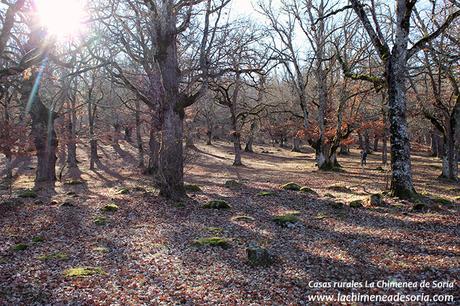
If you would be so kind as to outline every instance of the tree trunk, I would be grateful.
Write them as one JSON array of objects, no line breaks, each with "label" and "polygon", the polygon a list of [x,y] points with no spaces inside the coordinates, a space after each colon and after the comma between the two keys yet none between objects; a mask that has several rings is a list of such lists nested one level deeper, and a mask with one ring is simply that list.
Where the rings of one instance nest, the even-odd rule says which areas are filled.
[{"label": "tree trunk", "polygon": [[397,10],[397,22],[396,37],[395,44],[386,64],[386,79],[388,88],[390,129],[391,133],[390,141],[391,145],[391,164],[392,168],[391,189],[393,195],[402,198],[410,198],[415,192],[412,178],[410,141],[407,121],[406,116],[406,75],[407,49],[409,30],[409,21],[406,16],[408,9],[404,1],[398,1]]},{"label": "tree trunk", "polygon": [[70,108],[69,116],[67,124],[68,133],[69,137],[67,144],[67,166],[69,169],[73,169],[78,167],[77,163],[76,142],[76,126],[75,128],[76,120],[76,116],[74,107],[73,102]]},{"label": "tree trunk", "polygon": [[140,115],[140,104],[139,100],[136,100],[135,105],[136,109],[135,114],[136,134],[136,140],[138,152],[138,157],[139,161],[138,165],[142,170],[145,166],[144,161],[144,149],[142,137],[142,127]]},{"label": "tree trunk", "polygon": [[294,152],[301,152],[300,146],[300,142],[301,142],[299,138],[298,137],[294,137],[293,140],[293,147],[291,151]]},{"label": "tree trunk", "polygon": [[363,150],[365,150],[369,155],[371,152],[370,143],[370,139],[368,130],[366,129],[364,132],[364,145]]},{"label": "tree trunk", "polygon": [[132,128],[130,127],[125,127],[124,130],[124,140],[130,143],[132,143]]},{"label": "tree trunk", "polygon": [[374,138],[373,151],[377,152],[379,147],[378,145],[379,143],[379,137],[375,136]]},{"label": "tree trunk", "polygon": [[149,138],[149,162],[148,166],[147,171],[149,174],[153,174],[157,173],[158,167],[160,144],[157,138],[157,131],[155,123],[155,117],[154,119],[152,115],[152,120],[150,129]]},{"label": "tree trunk", "polygon": [[54,183],[56,180],[56,174],[55,169],[57,158],[56,154],[58,143],[57,137],[54,128],[54,121],[57,115],[51,110],[50,110],[42,103],[37,91],[33,91],[34,82],[37,77],[33,77],[28,80],[24,81],[24,93],[30,94],[31,104],[29,112],[32,118],[32,134],[36,150],[37,164],[35,182],[38,183],[42,182],[49,183]]},{"label": "tree trunk", "polygon": [[339,154],[342,155],[349,155],[350,150],[348,145],[341,145],[340,148]]},{"label": "tree trunk", "polygon": [[382,152],[382,163],[383,165],[387,165],[388,161],[388,147],[387,142],[388,144],[388,138],[386,129],[385,129],[383,137]]},{"label": "tree trunk", "polygon": [[257,126],[255,122],[252,122],[251,125],[250,129],[250,133],[244,150],[247,152],[253,153],[253,144],[256,130]]},{"label": "tree trunk", "polygon": [[447,134],[444,140],[444,152],[442,160],[442,172],[441,177],[445,178],[449,180],[456,181],[458,180],[458,159],[457,150],[455,147],[455,140],[451,129]]},{"label": "tree trunk", "polygon": [[435,132],[431,133],[431,156],[435,157],[439,156],[438,155],[439,138],[438,135]]},{"label": "tree trunk", "polygon": [[[168,103],[165,107],[161,135],[161,144],[159,154],[159,160],[158,164],[159,172],[159,178],[160,194],[165,197],[172,199],[179,199],[186,196],[183,177],[183,114],[179,114],[175,109],[174,105]],[[177,96],[167,100],[178,101]]]},{"label": "tree trunk", "polygon": [[206,145],[212,145],[212,138],[213,136],[212,129],[208,128],[207,131],[207,141]]}]

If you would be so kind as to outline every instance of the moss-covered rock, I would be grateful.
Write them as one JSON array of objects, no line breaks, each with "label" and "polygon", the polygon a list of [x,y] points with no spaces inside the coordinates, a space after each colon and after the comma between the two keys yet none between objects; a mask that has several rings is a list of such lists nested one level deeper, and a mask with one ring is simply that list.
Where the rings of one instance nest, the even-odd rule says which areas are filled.
[{"label": "moss-covered rock", "polygon": [[224,200],[212,200],[203,205],[203,208],[208,209],[229,209],[230,207],[230,205]]},{"label": "moss-covered rock", "polygon": [[273,262],[273,256],[270,254],[268,250],[262,247],[260,247],[256,245],[250,245],[246,250],[248,261],[250,265],[254,267],[257,266],[261,266],[265,267],[271,265]]},{"label": "moss-covered rock", "polygon": [[19,243],[15,245],[12,248],[13,251],[17,252],[26,250],[28,247],[28,245],[24,243]]},{"label": "moss-covered rock", "polygon": [[300,221],[296,214],[286,213],[284,214],[275,216],[272,220],[278,225],[284,227],[289,227]]},{"label": "moss-covered rock", "polygon": [[184,187],[187,192],[200,192],[203,190],[200,187],[200,186],[193,184],[185,184]]},{"label": "moss-covered rock", "polygon": [[101,211],[106,212],[114,212],[118,211],[119,207],[119,206],[114,203],[110,203],[101,208]]},{"label": "moss-covered rock", "polygon": [[205,227],[205,229],[206,231],[211,233],[214,234],[219,234],[223,232],[224,230],[223,228],[215,227]]},{"label": "moss-covered rock", "polygon": [[364,207],[364,201],[362,200],[354,200],[350,202],[349,205],[352,208],[360,208]]},{"label": "moss-covered rock", "polygon": [[17,191],[17,196],[20,198],[37,198],[38,196],[35,190],[31,189],[24,189]]},{"label": "moss-covered rock", "polygon": [[65,253],[61,252],[54,252],[56,253],[49,254],[45,254],[37,257],[37,259],[41,260],[42,261],[49,261],[53,260],[60,261],[64,261],[69,260],[69,256]]},{"label": "moss-covered rock", "polygon": [[233,189],[240,189],[242,187],[242,183],[239,182],[235,180],[227,180],[224,185],[226,188]]},{"label": "moss-covered rock", "polygon": [[293,182],[288,182],[290,183],[287,183],[283,185],[281,185],[281,189],[288,190],[296,191],[300,191],[301,187],[301,186]]},{"label": "moss-covered rock", "polygon": [[106,274],[102,268],[98,267],[76,267],[74,268],[66,269],[64,272],[64,276],[74,278],[87,277],[95,275],[101,275]]},{"label": "moss-covered rock", "polygon": [[108,222],[107,218],[102,216],[99,216],[94,219],[94,224],[98,226],[103,226],[107,224]]},{"label": "moss-covered rock", "polygon": [[230,242],[228,239],[220,237],[207,237],[203,238],[197,239],[193,241],[193,245],[196,246],[202,247],[204,246],[221,247],[225,249],[230,247]]},{"label": "moss-covered rock", "polygon": [[69,179],[71,180],[67,180],[63,183],[66,185],[79,185],[84,184],[84,182],[80,180],[76,179]]},{"label": "moss-covered rock", "polygon": [[44,238],[40,236],[36,236],[32,238],[32,242],[35,243],[41,243],[45,241],[45,238]]},{"label": "moss-covered rock", "polygon": [[316,196],[318,196],[318,193],[309,187],[305,186],[304,186],[300,188],[300,192],[313,195]]},{"label": "moss-covered rock", "polygon": [[272,191],[264,191],[260,192],[256,195],[262,197],[268,196],[272,196],[276,195],[276,193]]},{"label": "moss-covered rock", "polygon": [[255,221],[255,218],[251,217],[252,216],[243,215],[240,215],[232,217],[232,221],[241,222],[251,222]]},{"label": "moss-covered rock", "polygon": [[119,188],[116,192],[116,194],[123,195],[129,194],[130,193],[130,189],[126,187],[123,187]]},{"label": "moss-covered rock", "polygon": [[348,187],[343,185],[331,185],[333,186],[329,186],[326,188],[335,192],[344,193],[350,193],[354,192]]},{"label": "moss-covered rock", "polygon": [[93,251],[97,253],[105,254],[110,252],[110,249],[106,247],[102,246],[97,246],[91,249],[93,250]]}]

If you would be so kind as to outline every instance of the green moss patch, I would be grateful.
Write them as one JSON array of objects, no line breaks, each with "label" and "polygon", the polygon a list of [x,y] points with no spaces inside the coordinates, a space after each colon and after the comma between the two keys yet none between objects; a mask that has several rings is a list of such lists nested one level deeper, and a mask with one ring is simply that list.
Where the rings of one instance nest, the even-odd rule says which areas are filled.
[{"label": "green moss patch", "polygon": [[211,233],[215,234],[219,234],[223,232],[224,230],[223,228],[215,227],[206,227],[205,230]]},{"label": "green moss patch", "polygon": [[17,196],[21,198],[37,198],[38,196],[35,190],[31,189],[25,189],[17,191]]},{"label": "green moss patch", "polygon": [[203,190],[200,187],[200,186],[193,184],[185,184],[184,187],[187,192],[200,192]]},{"label": "green moss patch", "polygon": [[222,200],[212,200],[210,201],[204,205],[203,204],[203,208],[210,209],[229,209],[230,207],[230,206],[226,201]]},{"label": "green moss patch", "polygon": [[26,250],[28,247],[28,245],[24,243],[21,243],[14,245],[12,248],[13,251],[17,252]]},{"label": "green moss patch", "polygon": [[77,278],[84,277],[89,277],[95,275],[101,275],[106,274],[102,268],[96,267],[76,267],[74,268],[66,269],[63,274],[67,277]]},{"label": "green moss patch", "polygon": [[272,191],[264,191],[260,192],[256,195],[259,196],[263,197],[266,196],[272,196],[276,195],[276,193]]},{"label": "green moss patch", "polygon": [[36,236],[32,238],[32,242],[35,243],[41,243],[45,241],[46,240],[42,237],[40,236]]},{"label": "green moss patch", "polygon": [[66,253],[60,252],[54,252],[56,253],[42,255],[36,258],[42,261],[49,261],[54,260],[61,261],[65,261],[69,259],[69,257]]},{"label": "green moss patch", "polygon": [[69,179],[71,180],[67,180],[63,183],[66,185],[79,185],[84,184],[84,182],[80,180],[76,179]]},{"label": "green moss patch", "polygon": [[292,214],[292,212],[289,212],[287,213],[273,217],[272,221],[273,220],[277,225],[284,227],[289,227],[289,225],[292,225],[300,221],[300,219],[296,216],[299,214]]},{"label": "green moss patch", "polygon": [[116,194],[123,195],[129,194],[130,193],[130,189],[126,187],[123,187],[119,188],[116,192]]},{"label": "green moss patch", "polygon": [[102,216],[99,216],[94,219],[94,224],[98,225],[99,226],[103,226],[107,224],[108,222],[107,218]]},{"label": "green moss patch", "polygon": [[290,183],[287,183],[283,185],[281,185],[281,189],[288,190],[296,191],[300,191],[301,187],[301,186],[293,182],[288,182]]},{"label": "green moss patch", "polygon": [[364,201],[362,200],[354,200],[349,203],[349,206],[353,208],[360,208],[364,207]]},{"label": "green moss patch", "polygon": [[102,209],[101,207],[101,211],[106,212],[114,212],[118,211],[119,207],[119,206],[113,203],[112,203],[105,205]]},{"label": "green moss patch", "polygon": [[220,247],[225,248],[223,249],[230,247],[230,242],[228,239],[220,237],[205,237],[207,238],[203,238],[197,239],[193,241],[193,245],[195,246],[204,247],[202,246]]},{"label": "green moss patch", "polygon": [[232,217],[231,221],[244,222],[251,222],[255,221],[255,218],[251,217],[252,216],[243,215],[240,215]]},{"label": "green moss patch", "polygon": [[313,195],[318,196],[318,193],[312,189],[306,186],[300,188],[300,192]]},{"label": "green moss patch", "polygon": [[92,251],[94,251],[94,252],[103,254],[111,252],[110,251],[110,249],[106,247],[102,246],[98,246],[93,248],[92,247]]}]

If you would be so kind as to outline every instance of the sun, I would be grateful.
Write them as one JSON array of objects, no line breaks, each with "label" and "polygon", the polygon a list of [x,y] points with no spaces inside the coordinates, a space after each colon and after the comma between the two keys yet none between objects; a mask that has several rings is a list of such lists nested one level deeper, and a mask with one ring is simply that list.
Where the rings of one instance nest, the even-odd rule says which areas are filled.
[{"label": "sun", "polygon": [[85,31],[85,22],[87,15],[85,1],[81,0],[35,0],[37,12],[42,26],[46,28],[49,34],[52,35],[61,40],[66,40],[74,38]]}]

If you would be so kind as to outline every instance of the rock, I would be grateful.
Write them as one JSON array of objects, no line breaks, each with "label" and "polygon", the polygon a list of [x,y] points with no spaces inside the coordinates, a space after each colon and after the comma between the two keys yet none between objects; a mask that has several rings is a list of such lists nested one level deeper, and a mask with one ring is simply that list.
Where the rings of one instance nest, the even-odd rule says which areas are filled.
[{"label": "rock", "polygon": [[198,185],[192,184],[185,184],[184,187],[187,192],[199,192],[203,191],[201,189]]},{"label": "rock", "polygon": [[220,247],[226,249],[230,247],[230,243],[228,239],[220,237],[205,237],[207,238],[203,238],[197,239],[193,241],[193,245],[201,247],[204,246]]},{"label": "rock", "polygon": [[123,195],[125,195],[129,193],[130,192],[129,188],[125,187],[121,187],[123,188],[119,188],[116,192],[116,194]]},{"label": "rock", "polygon": [[38,199],[34,201],[34,204],[37,205],[42,205],[43,204],[43,200],[39,199]]},{"label": "rock", "polygon": [[119,207],[119,206],[113,203],[112,203],[105,205],[102,209],[101,207],[101,211],[108,212],[114,212],[118,211]]},{"label": "rock", "polygon": [[107,224],[108,222],[107,218],[102,216],[99,216],[94,219],[94,224],[98,226],[103,226]]},{"label": "rock", "polygon": [[239,182],[235,180],[230,180],[226,181],[224,185],[226,188],[233,189],[240,189],[242,187],[242,183]]},{"label": "rock", "polygon": [[17,196],[21,198],[37,198],[38,196],[35,190],[31,189],[22,189],[24,190],[20,190],[17,192]]},{"label": "rock", "polygon": [[276,193],[272,191],[264,191],[260,192],[256,195],[259,196],[263,197],[266,196],[272,196],[276,195]]},{"label": "rock", "polygon": [[204,205],[203,204],[203,208],[210,209],[229,209],[230,207],[230,206],[226,201],[222,200],[212,200],[210,201]]},{"label": "rock", "polygon": [[267,249],[258,246],[254,244],[253,244],[246,248],[247,257],[250,265],[253,266],[268,266],[272,264],[273,262],[273,257],[269,252]]},{"label": "rock", "polygon": [[281,186],[281,188],[285,190],[300,191],[301,187],[301,186],[293,182],[288,182],[290,183],[287,183]]},{"label": "rock", "polygon": [[332,208],[337,209],[342,209],[344,206],[344,204],[340,202],[331,202],[330,204]]},{"label": "rock", "polygon": [[418,202],[420,203],[416,203],[412,206],[412,210],[416,212],[424,212],[428,211],[428,206],[424,203]]},{"label": "rock", "polygon": [[318,196],[318,193],[312,189],[306,186],[300,188],[300,192],[306,193],[309,194],[316,196]]},{"label": "rock", "polygon": [[64,182],[65,185],[79,185],[84,184],[84,182],[80,180],[76,179],[71,179]]},{"label": "rock", "polygon": [[245,215],[240,215],[232,217],[232,221],[248,222],[252,222],[256,220],[253,217]]},{"label": "rock", "polygon": [[70,207],[75,207],[75,204],[69,199],[65,199],[61,205],[61,207],[65,207],[63,208]]},{"label": "rock", "polygon": [[369,196],[368,201],[369,205],[372,206],[382,206],[383,204],[383,199],[382,195],[377,193],[378,194],[373,194]]},{"label": "rock", "polygon": [[287,214],[280,215],[273,217],[273,219],[272,220],[278,225],[282,227],[285,227],[290,228],[296,223],[300,221],[300,220],[295,214],[291,214],[287,213]]},{"label": "rock", "polygon": [[364,207],[364,201],[362,200],[354,200],[349,203],[349,206],[352,208],[360,208]]}]

